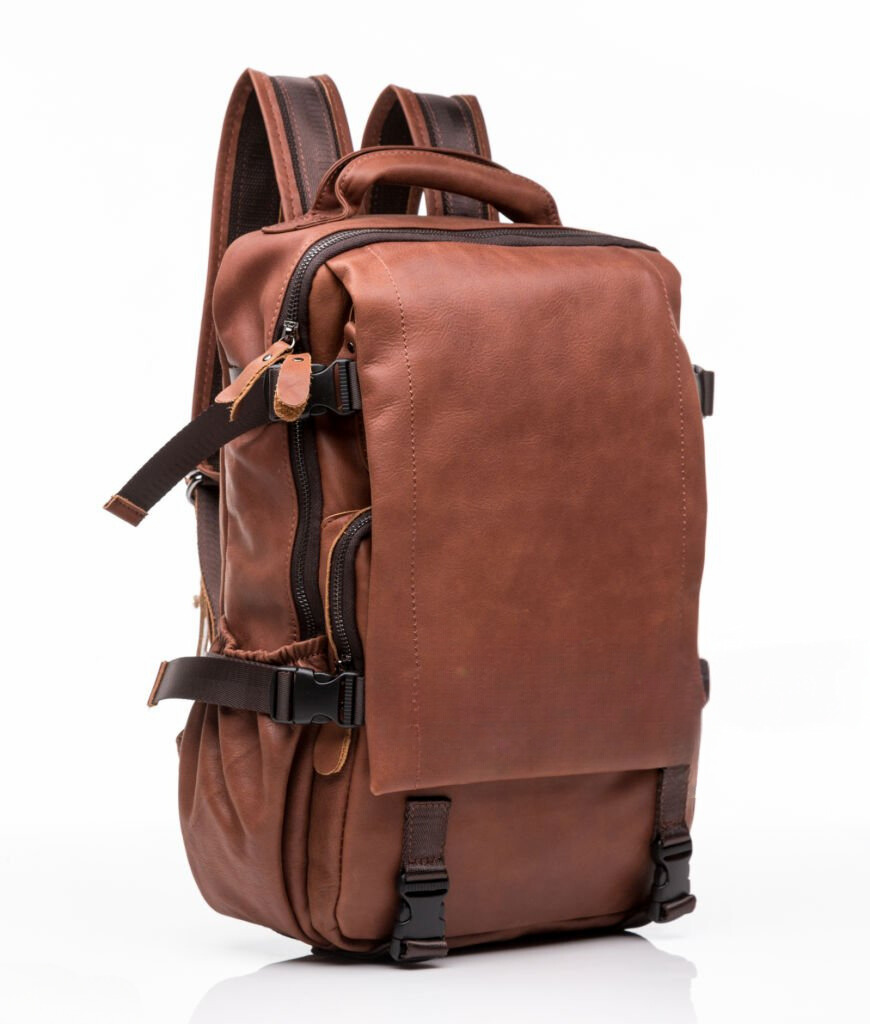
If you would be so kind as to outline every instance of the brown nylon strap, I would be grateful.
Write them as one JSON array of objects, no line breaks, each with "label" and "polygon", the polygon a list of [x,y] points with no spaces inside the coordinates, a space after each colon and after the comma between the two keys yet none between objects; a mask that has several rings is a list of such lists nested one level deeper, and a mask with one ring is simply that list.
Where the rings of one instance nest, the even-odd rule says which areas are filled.
[{"label": "brown nylon strap", "polygon": [[[490,159],[490,147],[482,111],[476,98],[472,96],[446,96],[418,93],[391,84],[381,93],[370,115],[363,138],[363,147],[383,145],[410,145],[461,150]],[[479,200],[446,192],[426,190],[427,211],[432,215],[444,214],[498,220],[497,212]],[[374,189],[369,206],[372,213],[417,213],[420,191],[402,186],[382,185]]]},{"label": "brown nylon strap", "polygon": [[[173,486],[203,463],[207,462],[223,445],[249,431],[270,421],[274,383],[272,378],[265,376],[261,386],[254,386],[239,406],[235,419],[230,419],[230,405],[213,404],[185,426],[142,466],[103,507],[131,525],[138,525],[148,512]],[[202,565],[202,571],[205,583],[219,579],[219,569],[212,565]],[[212,517],[198,524],[204,534],[218,525]],[[207,542],[209,557],[220,551],[212,534]]]},{"label": "brown nylon strap", "polygon": [[651,919],[663,923],[672,921],[695,909],[696,899],[689,891],[689,865],[692,849],[691,837],[686,819],[690,777],[690,766],[682,765],[661,769],[658,776],[652,853],[655,869],[650,912]]},{"label": "brown nylon strap", "polygon": [[156,706],[161,700],[174,699],[198,701],[226,708],[266,714],[280,724],[315,724],[330,722],[349,728],[361,726],[364,720],[364,678],[353,673],[345,672],[332,675],[301,666],[275,666],[238,658],[210,655],[202,657],[183,657],[161,664],[148,700],[149,706]]},{"label": "brown nylon strap", "polygon": [[451,803],[448,798],[408,798],[405,809],[401,869],[398,883],[399,908],[391,943],[391,957],[402,962],[413,962],[446,956],[448,951],[444,917],[444,899],[449,888],[445,854],[448,821]]}]

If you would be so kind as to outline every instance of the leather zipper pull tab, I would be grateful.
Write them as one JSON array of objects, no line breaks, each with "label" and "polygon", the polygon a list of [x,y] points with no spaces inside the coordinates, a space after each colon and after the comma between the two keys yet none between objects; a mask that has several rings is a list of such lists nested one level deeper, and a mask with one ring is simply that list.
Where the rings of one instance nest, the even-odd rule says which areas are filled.
[{"label": "leather zipper pull tab", "polygon": [[292,351],[292,345],[283,340],[279,340],[271,345],[263,355],[257,357],[245,366],[236,378],[216,396],[215,402],[222,404],[231,404],[229,420],[234,420],[240,404],[257,381],[274,365]]},{"label": "leather zipper pull tab", "polygon": [[283,421],[294,422],[299,419],[309,401],[311,384],[311,353],[291,353],[284,358],[278,375],[273,403],[275,415]]}]

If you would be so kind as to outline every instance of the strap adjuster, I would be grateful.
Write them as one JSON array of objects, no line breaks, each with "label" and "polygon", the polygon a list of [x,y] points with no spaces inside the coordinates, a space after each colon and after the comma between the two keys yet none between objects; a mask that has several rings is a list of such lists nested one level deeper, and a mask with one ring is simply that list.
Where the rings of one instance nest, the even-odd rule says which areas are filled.
[{"label": "strap adjuster", "polygon": [[669,922],[693,910],[697,899],[691,894],[689,876],[692,841],[687,833],[684,838],[668,841],[658,836],[652,843],[651,852],[655,867],[655,873],[649,912],[652,921],[660,923]]},{"label": "strap adjuster", "polygon": [[709,371],[697,365],[693,365],[693,370],[698,391],[702,417],[707,417],[713,415],[714,397],[715,375],[713,371]]},{"label": "strap adjuster", "polygon": [[195,504],[195,492],[201,486],[218,486],[216,481],[212,480],[209,476],[201,471],[197,470],[190,474],[185,478],[186,490],[185,494],[187,499],[191,504]]},{"label": "strap adjuster", "polygon": [[354,673],[344,672],[335,676],[305,668],[288,667],[277,669],[273,679],[270,717],[278,724],[319,724],[331,722],[350,729],[362,725],[364,720],[364,678]]},{"label": "strap adjuster", "polygon": [[403,871],[398,878],[399,908],[391,939],[390,954],[395,961],[412,962],[446,956],[448,951],[445,939],[445,898],[449,889],[449,880],[446,870],[424,873]]},{"label": "strap adjuster", "polygon": [[[361,394],[356,361],[351,359],[338,359],[330,364],[312,364],[311,371],[309,399],[299,418],[300,420],[328,413],[341,416],[347,416],[360,411],[362,407]],[[267,394],[273,395],[276,388],[280,365],[270,368],[267,377]],[[269,417],[272,422],[282,422],[273,409],[269,398]]]}]

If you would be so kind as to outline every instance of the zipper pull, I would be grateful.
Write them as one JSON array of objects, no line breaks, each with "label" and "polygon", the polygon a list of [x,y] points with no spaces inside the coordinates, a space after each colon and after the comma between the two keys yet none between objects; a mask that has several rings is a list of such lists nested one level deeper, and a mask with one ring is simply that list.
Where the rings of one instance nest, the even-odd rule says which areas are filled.
[{"label": "zipper pull", "polygon": [[282,324],[282,334],[278,340],[288,345],[291,352],[294,348],[299,338],[299,324],[296,320],[285,319]]},{"label": "zipper pull", "polygon": [[278,376],[274,395],[273,408],[279,419],[289,422],[294,422],[299,419],[309,401],[311,384],[311,353],[295,353],[291,351],[283,360]]}]

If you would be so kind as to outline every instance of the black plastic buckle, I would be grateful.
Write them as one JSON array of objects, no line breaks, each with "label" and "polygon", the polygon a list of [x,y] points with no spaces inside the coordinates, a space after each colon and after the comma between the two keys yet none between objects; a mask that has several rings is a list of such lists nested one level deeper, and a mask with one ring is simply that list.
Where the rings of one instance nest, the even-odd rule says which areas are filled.
[{"label": "black plastic buckle", "polygon": [[405,872],[401,873],[398,880],[400,904],[391,939],[390,954],[394,960],[404,962],[420,961],[447,955],[447,947],[445,937],[445,898],[449,889],[449,879],[445,870],[431,873],[409,875]]},{"label": "black plastic buckle", "polygon": [[289,667],[277,669],[274,677],[271,707],[271,720],[281,724],[294,724],[333,723],[348,728],[360,726],[364,720],[364,678],[354,673],[344,672],[336,676],[304,668]]},{"label": "black plastic buckle", "polygon": [[665,923],[694,910],[696,899],[690,892],[690,883],[689,874],[692,851],[692,840],[688,835],[683,839],[667,842],[658,837],[653,842],[651,850],[655,868],[654,882],[649,912],[652,921]]},{"label": "black plastic buckle", "polygon": [[[328,413],[341,416],[346,416],[360,411],[362,407],[359,379],[355,359],[339,359],[328,365],[312,364],[310,385],[309,400],[299,419],[303,419]],[[269,396],[273,396],[277,383],[277,378],[281,368],[280,365],[268,370]],[[273,408],[272,397],[268,398],[269,416],[272,421],[280,421]]]},{"label": "black plastic buckle", "polygon": [[697,386],[701,408],[702,416],[707,417],[713,415],[714,399],[715,375],[713,371],[708,371],[697,365],[693,365],[693,369]]}]

